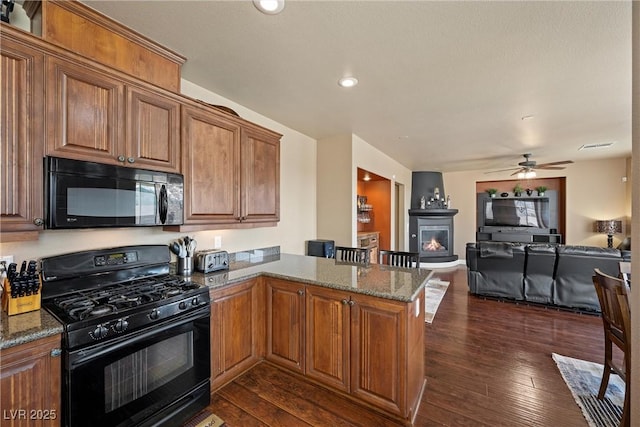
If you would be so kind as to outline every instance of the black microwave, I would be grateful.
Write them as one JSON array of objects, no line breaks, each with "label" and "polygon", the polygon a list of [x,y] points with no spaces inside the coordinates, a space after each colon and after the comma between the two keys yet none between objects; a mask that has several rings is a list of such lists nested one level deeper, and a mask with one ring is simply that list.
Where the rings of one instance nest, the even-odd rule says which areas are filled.
[{"label": "black microwave", "polygon": [[45,160],[45,186],[46,226],[50,229],[62,229],[178,225],[183,224],[183,176],[179,174],[169,173],[47,156]]}]

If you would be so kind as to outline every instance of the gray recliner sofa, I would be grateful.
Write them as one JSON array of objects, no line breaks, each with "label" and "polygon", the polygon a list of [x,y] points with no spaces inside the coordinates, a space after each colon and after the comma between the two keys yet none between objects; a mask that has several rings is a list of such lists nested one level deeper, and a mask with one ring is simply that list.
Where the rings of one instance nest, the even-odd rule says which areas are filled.
[{"label": "gray recliner sofa", "polygon": [[468,282],[470,294],[546,305],[588,312],[600,312],[600,307],[592,280],[593,273],[595,268],[614,276],[618,275],[620,261],[630,257],[630,253],[616,249],[581,246],[500,242],[479,242],[466,244],[466,261],[468,269]]}]

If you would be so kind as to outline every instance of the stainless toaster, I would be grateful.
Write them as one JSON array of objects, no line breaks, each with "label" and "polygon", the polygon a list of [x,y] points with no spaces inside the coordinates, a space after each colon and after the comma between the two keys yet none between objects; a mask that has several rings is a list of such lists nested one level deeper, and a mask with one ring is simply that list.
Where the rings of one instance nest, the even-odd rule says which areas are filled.
[{"label": "stainless toaster", "polygon": [[225,270],[229,268],[229,256],[228,252],[221,250],[205,250],[201,251],[196,251],[194,255],[195,269],[200,272],[207,273],[220,270]]}]

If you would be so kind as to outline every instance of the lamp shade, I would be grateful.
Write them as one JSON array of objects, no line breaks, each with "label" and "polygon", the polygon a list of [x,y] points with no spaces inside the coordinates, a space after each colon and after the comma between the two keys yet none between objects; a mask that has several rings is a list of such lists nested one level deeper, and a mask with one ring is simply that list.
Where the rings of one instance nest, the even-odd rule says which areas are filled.
[{"label": "lamp shade", "polygon": [[600,233],[605,233],[609,235],[622,232],[622,221],[618,220],[596,220],[596,231]]}]

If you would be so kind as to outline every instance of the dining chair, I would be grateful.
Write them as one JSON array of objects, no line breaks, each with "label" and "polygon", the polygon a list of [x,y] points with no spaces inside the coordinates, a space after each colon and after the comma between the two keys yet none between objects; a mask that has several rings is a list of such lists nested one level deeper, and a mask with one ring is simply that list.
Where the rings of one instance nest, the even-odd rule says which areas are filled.
[{"label": "dining chair", "polygon": [[334,251],[336,261],[367,265],[370,261],[368,248],[359,248],[340,246],[335,246]]},{"label": "dining chair", "polygon": [[[627,287],[623,280],[603,273],[599,269],[595,269],[593,279],[601,308],[604,333],[605,353],[603,374],[597,399],[604,399],[611,372],[618,374],[625,382],[625,397],[620,427],[630,427],[630,421],[629,409],[630,401],[631,357],[630,326],[630,312]],[[623,364],[618,364],[613,356],[613,343],[623,352]]]},{"label": "dining chair", "polygon": [[379,264],[383,264],[391,266],[409,268],[415,267],[418,268],[420,267],[419,257],[419,253],[413,252],[409,252],[386,250],[379,250]]},{"label": "dining chair", "polygon": [[622,261],[620,262],[619,263],[619,276],[630,288],[631,282],[631,262],[629,261]]}]

